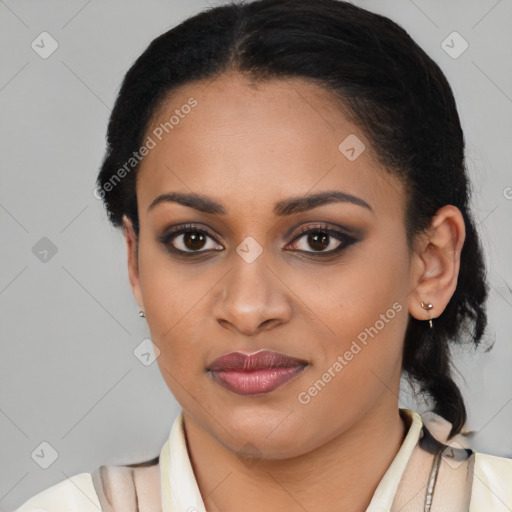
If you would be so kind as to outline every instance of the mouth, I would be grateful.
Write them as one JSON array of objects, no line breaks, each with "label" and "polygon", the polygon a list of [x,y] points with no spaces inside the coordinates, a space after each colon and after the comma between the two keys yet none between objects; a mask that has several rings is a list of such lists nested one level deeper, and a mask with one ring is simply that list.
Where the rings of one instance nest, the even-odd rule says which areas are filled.
[{"label": "mouth", "polygon": [[251,395],[268,393],[294,379],[307,367],[309,362],[273,351],[264,350],[249,355],[239,352],[232,352],[219,357],[208,366],[207,370],[215,382],[227,389],[241,395]]}]

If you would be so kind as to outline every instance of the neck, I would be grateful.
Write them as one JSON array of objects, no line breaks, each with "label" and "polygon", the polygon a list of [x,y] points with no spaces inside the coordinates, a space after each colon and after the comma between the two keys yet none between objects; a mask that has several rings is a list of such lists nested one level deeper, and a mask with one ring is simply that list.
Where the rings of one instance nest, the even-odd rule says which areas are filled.
[{"label": "neck", "polygon": [[397,400],[370,410],[349,429],[312,451],[292,458],[275,460],[261,459],[252,465],[246,465],[231,451],[206,432],[184,411],[184,421],[189,455],[207,512],[233,512],[242,509],[248,512],[267,510],[306,511],[310,512],[330,510],[361,511],[366,509],[379,483],[400,447],[407,429],[399,414]]}]

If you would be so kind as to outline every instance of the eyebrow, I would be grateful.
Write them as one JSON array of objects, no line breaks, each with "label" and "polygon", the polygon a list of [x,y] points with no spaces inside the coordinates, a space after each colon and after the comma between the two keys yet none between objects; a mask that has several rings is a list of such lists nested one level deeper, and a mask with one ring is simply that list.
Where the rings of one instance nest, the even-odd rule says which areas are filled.
[{"label": "eyebrow", "polygon": [[[337,202],[354,204],[365,208],[374,213],[373,208],[364,200],[354,195],[335,190],[332,190],[308,195],[289,198],[276,203],[273,211],[276,216],[287,216],[312,209],[327,204]],[[174,192],[158,195],[151,203],[147,210],[148,212],[161,203],[172,202],[180,204],[194,209],[200,212],[210,214],[226,215],[227,211],[224,206],[213,199],[203,195]]]}]

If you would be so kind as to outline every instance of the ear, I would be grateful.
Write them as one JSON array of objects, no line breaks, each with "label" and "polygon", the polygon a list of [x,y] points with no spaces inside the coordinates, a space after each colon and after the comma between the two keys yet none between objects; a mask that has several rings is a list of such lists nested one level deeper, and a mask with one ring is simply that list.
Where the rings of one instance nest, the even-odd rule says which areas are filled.
[{"label": "ear", "polygon": [[126,245],[127,253],[127,259],[129,279],[133,294],[141,310],[144,310],[140,282],[138,263],[138,246],[137,237],[131,221],[126,215],[123,215],[122,224]]},{"label": "ear", "polygon": [[[446,205],[437,211],[427,232],[418,236],[413,254],[412,281],[413,290],[410,295],[408,312],[414,317],[421,320],[433,319],[441,315],[449,302],[456,288],[460,265],[460,257],[465,238],[465,224],[462,214],[459,209],[452,205]],[[421,305],[422,301],[433,306],[428,313]]]}]

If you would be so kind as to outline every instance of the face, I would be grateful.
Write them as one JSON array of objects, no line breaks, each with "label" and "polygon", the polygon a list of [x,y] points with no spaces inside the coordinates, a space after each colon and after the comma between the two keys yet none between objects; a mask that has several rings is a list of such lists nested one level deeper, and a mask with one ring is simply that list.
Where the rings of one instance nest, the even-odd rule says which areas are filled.
[{"label": "face", "polygon": [[[253,85],[237,74],[227,74],[209,83],[188,84],[173,93],[152,121],[146,135],[155,143],[141,163],[136,187],[140,227],[138,264],[131,258],[131,279],[135,297],[145,312],[153,343],[161,350],[158,362],[162,375],[186,416],[235,453],[248,443],[269,458],[291,457],[312,450],[352,427],[372,411],[396,407],[407,312],[412,287],[410,254],[406,241],[403,186],[372,159],[370,141],[336,108],[333,98],[318,86],[298,79]],[[228,388],[211,368],[217,357],[235,351],[250,355],[265,349],[298,359],[302,366],[254,375],[249,383],[245,372],[232,372],[228,380],[243,389]],[[184,197],[191,193],[206,199],[195,205]],[[182,202],[160,195],[182,193]],[[306,199],[323,193],[335,193],[329,198]],[[280,386],[264,388],[268,379]]]}]

